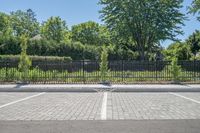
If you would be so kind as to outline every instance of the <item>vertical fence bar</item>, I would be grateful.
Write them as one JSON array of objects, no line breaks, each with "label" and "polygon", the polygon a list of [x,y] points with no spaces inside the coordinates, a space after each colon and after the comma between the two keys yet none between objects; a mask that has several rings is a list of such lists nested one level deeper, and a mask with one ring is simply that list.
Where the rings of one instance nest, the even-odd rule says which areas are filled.
[{"label": "vertical fence bar", "polygon": [[5,74],[6,77],[5,78],[7,82],[8,78],[8,61],[6,60],[5,64],[6,62],[6,76]]},{"label": "vertical fence bar", "polygon": [[121,63],[122,67],[121,65],[122,77],[122,82],[124,82],[124,61],[122,59]]},{"label": "vertical fence bar", "polygon": [[[45,75],[43,75],[45,76],[45,80],[44,82],[46,85],[47,79],[47,73],[46,75],[47,71],[47,58],[45,56],[45,72],[44,70]],[[43,77],[43,76],[42,76],[42,77]]]},{"label": "vertical fence bar", "polygon": [[85,63],[84,59],[82,63],[83,75],[83,82],[85,85]]},{"label": "vertical fence bar", "polygon": [[196,71],[197,73],[196,64],[196,59],[194,59],[194,69],[193,67],[194,73],[194,82],[196,82],[197,75]]},{"label": "vertical fence bar", "polygon": [[[45,83],[43,84],[52,83],[70,83],[74,82],[79,83],[94,83],[98,82],[101,78],[99,68],[99,62],[95,61],[88,61],[84,60],[68,63],[70,64],[65,64],[65,62],[60,60],[59,62],[50,63],[50,61],[48,65],[48,58],[45,57],[44,62],[37,61],[33,63],[34,65],[32,66],[34,71],[29,71],[28,77],[26,79],[27,81],[37,83]],[[129,61],[122,60],[118,61],[110,61],[109,66],[111,73],[106,77],[110,80],[114,82],[119,82],[123,83],[137,81],[145,81],[145,80],[149,81],[153,80],[154,81],[163,81],[163,82],[171,80],[172,76],[169,69],[170,63],[169,61],[162,61],[156,60],[155,62]],[[199,78],[200,66],[200,62],[196,60],[191,61],[179,61],[179,65],[181,65],[183,69],[182,75],[183,82],[196,82],[194,83],[200,82]],[[2,72],[0,76],[4,82],[9,82],[13,81],[18,80],[19,74],[17,69],[15,69],[19,66],[15,62],[7,60],[3,60],[1,67],[3,67]],[[69,69],[71,75],[65,71],[65,69]],[[34,69],[35,65],[40,67],[38,69]],[[64,67],[69,66],[66,68]]]},{"label": "vertical fence bar", "polygon": [[156,81],[158,81],[158,61],[156,59]]}]

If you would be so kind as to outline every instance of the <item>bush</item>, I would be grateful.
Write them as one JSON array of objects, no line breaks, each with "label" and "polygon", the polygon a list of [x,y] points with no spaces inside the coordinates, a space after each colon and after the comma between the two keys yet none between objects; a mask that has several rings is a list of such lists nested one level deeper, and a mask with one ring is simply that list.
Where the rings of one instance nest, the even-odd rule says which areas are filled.
[{"label": "bush", "polygon": [[181,71],[181,66],[178,65],[178,59],[177,58],[173,58],[169,67],[170,72],[172,76],[172,80],[176,83],[180,81],[181,72],[182,70]]},{"label": "bush", "polygon": [[[0,47],[1,45],[0,50],[0,54],[6,54],[4,55],[8,54],[6,55],[11,54],[15,54],[13,55],[18,54],[20,54],[20,42],[18,38],[16,37],[13,37],[9,38],[9,39],[5,41],[6,40],[1,40],[0,38]],[[0,37],[1,39],[1,35]]]},{"label": "bush", "polygon": [[100,71],[101,75],[101,81],[105,82],[106,81],[106,77],[108,72],[108,54],[106,48],[107,47],[103,47],[103,49],[101,55]]},{"label": "bush", "polygon": [[99,57],[100,49],[101,47],[98,46],[84,45],[82,43],[78,42],[65,42],[57,43],[53,41],[50,41],[43,39],[39,40],[35,40],[29,41],[28,50],[27,48],[27,53],[30,55],[49,56],[59,56],[64,57],[62,56],[70,57],[74,60],[80,60],[85,59],[94,60]]},{"label": "bush", "polygon": [[26,50],[27,52],[27,42],[28,38],[24,35],[23,34],[20,38],[21,43],[20,47],[21,45],[21,51],[20,60],[18,65],[19,69],[22,73],[22,77],[21,77],[23,81],[27,80],[28,74],[28,72],[30,68],[32,63],[29,57],[29,55],[28,57]]},{"label": "bush", "polygon": [[[71,57],[65,57],[51,56],[29,56],[32,61],[41,62],[45,62],[45,61],[49,62],[53,62],[64,61],[68,62],[72,61]],[[0,55],[0,60],[5,61],[19,61],[20,59],[20,55]]]}]

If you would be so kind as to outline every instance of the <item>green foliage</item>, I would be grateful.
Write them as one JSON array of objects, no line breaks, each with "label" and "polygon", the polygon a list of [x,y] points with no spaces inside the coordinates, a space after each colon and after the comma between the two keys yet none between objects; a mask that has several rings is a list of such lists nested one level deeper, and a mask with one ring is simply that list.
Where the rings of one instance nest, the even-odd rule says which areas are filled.
[{"label": "green foliage", "polygon": [[160,1],[154,0],[100,0],[100,4],[104,7],[101,11],[102,19],[112,31],[117,35],[124,40],[131,42],[132,46],[136,47],[136,48],[139,53],[141,60],[145,60],[146,57],[151,50],[154,45],[158,45],[160,41],[168,39],[172,39],[172,40],[176,39],[176,34],[182,34],[180,27],[183,23],[184,18],[184,14],[179,11],[182,6],[182,0],[158,0]]},{"label": "green foliage", "polygon": [[104,45],[101,55],[101,60],[100,67],[101,79],[104,83],[106,81],[106,77],[108,72],[108,55],[106,47]]},{"label": "green foliage", "polygon": [[0,38],[0,52],[1,56],[3,54],[20,54],[20,42],[18,38],[12,36],[8,37],[10,36],[5,37],[8,39],[6,39],[3,37],[2,41]]},{"label": "green foliage", "polygon": [[5,45],[8,45],[13,38],[12,34],[13,30],[12,29],[10,16],[6,14],[0,12],[0,51],[7,46]]},{"label": "green foliage", "polygon": [[[40,62],[48,62],[46,63],[54,62],[58,62],[62,61],[69,62],[73,60],[69,57],[65,57],[51,56],[29,56],[29,57],[31,61]],[[0,55],[0,60],[3,61],[14,61],[18,62],[20,59],[20,55]]]},{"label": "green foliage", "polygon": [[173,58],[171,62],[171,65],[169,66],[169,70],[172,76],[172,79],[175,83],[180,81],[181,72],[182,70],[181,71],[181,66],[178,65],[178,59],[177,58]]},{"label": "green foliage", "polygon": [[27,48],[27,43],[28,37],[27,39],[26,35],[22,35],[20,38],[21,43],[20,47],[21,45],[21,52],[19,66],[18,66],[20,71],[22,72],[22,77],[21,77],[24,82],[28,76],[28,72],[31,65],[31,61],[26,52]]},{"label": "green foliage", "polygon": [[176,43],[171,43],[173,44],[169,45],[167,49],[163,51],[164,57],[165,55],[165,60],[171,60],[175,57],[179,60],[189,60],[191,58],[191,54],[190,47],[188,44],[179,42],[174,42]]},{"label": "green foliage", "polygon": [[21,35],[25,34],[30,37],[34,37],[35,35],[39,34],[39,23],[37,21],[35,13],[30,9],[28,9],[28,10],[24,12],[25,11],[18,10],[15,12],[11,12],[11,13],[10,17],[11,15],[12,26],[15,35],[20,37]]},{"label": "green foliage", "polygon": [[196,56],[197,54],[200,50],[200,31],[196,30],[192,35],[190,35],[186,41],[186,42],[190,47],[190,51],[192,52],[193,56]]},{"label": "green foliage", "polygon": [[27,51],[29,54],[30,55],[50,56],[59,56],[64,57],[62,56],[70,57],[74,60],[90,59],[91,60],[99,59],[99,55],[101,47],[100,46],[86,45],[81,44],[83,43],[77,42],[66,42],[56,43],[53,41],[49,41],[45,39],[40,39],[42,40],[36,40],[30,41]]},{"label": "green foliage", "polygon": [[200,31],[197,30],[191,35],[183,42],[176,42],[169,45],[167,49],[163,51],[164,57],[165,55],[165,60],[170,60],[174,57],[177,57],[179,61],[180,60],[200,60],[200,55],[199,57],[200,51]]},{"label": "green foliage", "polygon": [[[96,74],[101,72],[100,71],[86,72],[84,73],[86,78],[83,78],[83,72],[82,70],[74,72],[61,71],[53,70],[43,71],[37,67],[29,70],[27,79],[29,82],[36,83],[46,82],[51,83],[59,82],[61,83],[65,82],[72,83],[81,83],[85,80],[86,83],[97,83],[101,81],[101,79],[100,74]],[[117,83],[122,83],[122,73],[123,75],[123,83],[136,83],[140,82],[147,83],[153,83],[151,82],[157,83],[155,82],[162,83],[167,83],[171,82],[171,78],[169,78],[169,70],[165,69],[161,71],[157,71],[157,75],[158,79],[156,79],[156,76],[154,71],[124,71],[123,73],[120,71],[108,71],[107,76],[108,77],[110,82]],[[20,80],[22,73],[16,68],[0,68],[0,82],[15,82],[20,81]],[[196,77],[195,77],[193,72],[189,71],[181,71],[180,75],[185,78],[180,78],[180,81],[185,82],[194,82],[195,79],[200,76],[200,72],[196,73]]]},{"label": "green foliage", "polygon": [[[189,13],[198,14],[199,15],[200,13],[200,0],[193,0],[191,7],[190,5],[190,9]],[[197,18],[200,22],[200,17],[199,16]]]},{"label": "green foliage", "polygon": [[71,35],[72,41],[78,41],[82,43],[82,44],[86,44],[93,45],[102,46],[104,44],[109,44],[110,42],[110,34],[107,28],[98,24],[98,23],[90,21],[87,22],[72,26],[72,32],[71,30],[72,36]]},{"label": "green foliage", "polygon": [[64,21],[59,17],[50,17],[47,21],[43,23],[41,29],[41,33],[43,37],[49,40],[53,40],[57,42],[60,42],[66,39],[66,36],[70,35],[68,33],[68,29],[66,25],[66,22]]},{"label": "green foliage", "polygon": [[11,26],[10,16],[4,13],[1,13],[0,11],[0,33],[3,34],[8,30]]},{"label": "green foliage", "polygon": [[[143,59],[150,60],[155,60],[156,54],[161,52],[162,48],[160,47],[159,42],[166,39],[170,39],[175,40],[177,35],[182,33],[180,28],[184,18],[184,15],[179,10],[183,0],[158,0],[160,1],[152,0],[100,0],[100,2],[103,6],[101,13],[102,20],[104,20],[106,25],[101,25],[95,22],[91,21],[72,26],[71,32],[66,25],[66,22],[59,17],[51,17],[45,22],[40,25],[36,18],[36,14],[31,9],[25,10],[27,11],[18,10],[9,14],[1,13],[0,11],[0,55],[18,55],[21,53],[20,44],[20,36],[25,34],[30,38],[27,43],[27,55],[47,56],[70,57],[74,60],[80,60],[85,59],[92,60],[96,60],[100,59],[102,46],[104,43],[107,47],[107,51],[109,54],[108,59],[113,60],[139,60]],[[168,49],[163,51],[166,60],[171,60],[175,55],[180,60],[200,60],[200,35],[199,31],[195,31],[185,42],[172,44]],[[192,0],[194,1],[190,9],[192,13],[199,13],[200,0]]]}]

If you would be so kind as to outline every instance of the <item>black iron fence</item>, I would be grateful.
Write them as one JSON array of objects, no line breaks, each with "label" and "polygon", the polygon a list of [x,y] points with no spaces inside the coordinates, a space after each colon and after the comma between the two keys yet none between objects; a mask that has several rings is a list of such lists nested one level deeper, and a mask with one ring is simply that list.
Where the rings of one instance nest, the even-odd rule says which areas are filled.
[{"label": "black iron fence", "polygon": [[[48,62],[42,61],[44,62],[33,61],[30,69],[27,74],[26,81],[30,83],[72,83],[101,83],[101,74],[99,65],[101,63],[97,61],[75,61],[67,62],[63,61],[55,62]],[[156,83],[161,82],[163,83],[172,81],[173,77],[171,73],[170,66],[170,61],[125,61],[109,61],[108,67],[109,71],[107,72],[106,79],[108,82],[115,83]],[[22,72],[19,71],[18,66],[18,61],[7,61],[3,60],[5,61],[0,61],[0,82],[3,83],[8,82],[13,83],[22,81]],[[181,82],[200,83],[200,61],[179,61],[179,65],[181,66],[180,80]]]}]

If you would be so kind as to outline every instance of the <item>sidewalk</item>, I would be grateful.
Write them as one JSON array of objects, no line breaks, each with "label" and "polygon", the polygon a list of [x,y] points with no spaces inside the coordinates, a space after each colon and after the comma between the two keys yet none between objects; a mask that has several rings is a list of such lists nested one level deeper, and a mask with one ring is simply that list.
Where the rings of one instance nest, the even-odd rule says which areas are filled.
[{"label": "sidewalk", "polygon": [[89,84],[67,84],[63,85],[57,84],[52,85],[46,84],[36,84],[38,85],[33,84],[23,85],[18,84],[15,84],[11,85],[0,85],[0,92],[96,92],[103,91],[122,92],[200,92],[200,84],[198,85],[175,85],[171,84],[167,85],[160,85],[158,84],[154,85],[150,84],[140,85],[139,84],[135,85],[116,85],[118,84],[110,85],[105,85],[97,84],[93,85]]}]

